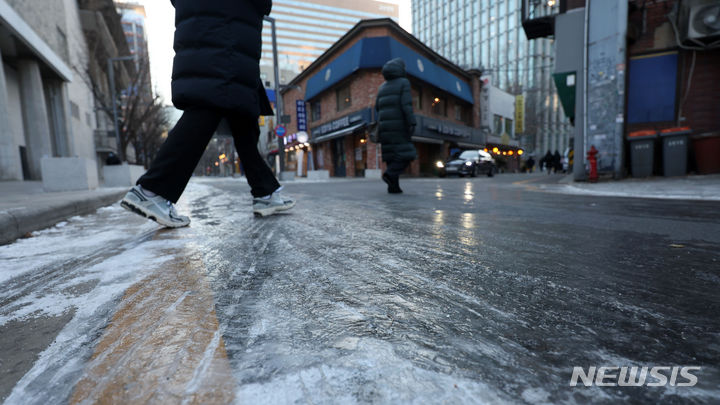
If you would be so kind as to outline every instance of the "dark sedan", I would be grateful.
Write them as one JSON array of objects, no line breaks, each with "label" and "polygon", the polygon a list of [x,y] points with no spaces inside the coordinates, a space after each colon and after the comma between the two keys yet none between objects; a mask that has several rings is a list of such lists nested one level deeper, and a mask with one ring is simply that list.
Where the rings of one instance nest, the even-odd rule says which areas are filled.
[{"label": "dark sedan", "polygon": [[444,177],[447,175],[457,175],[461,177],[467,175],[474,177],[480,174],[485,174],[491,178],[497,170],[494,158],[489,153],[482,150],[473,150],[464,151],[457,153],[445,162],[438,161],[436,164],[439,176]]}]

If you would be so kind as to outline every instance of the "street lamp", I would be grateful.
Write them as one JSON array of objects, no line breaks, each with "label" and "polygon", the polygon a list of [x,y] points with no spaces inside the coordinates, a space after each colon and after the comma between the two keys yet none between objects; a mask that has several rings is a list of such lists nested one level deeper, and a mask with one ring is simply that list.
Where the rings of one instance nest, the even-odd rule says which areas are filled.
[{"label": "street lamp", "polygon": [[110,86],[112,102],[114,131],[116,139],[118,156],[121,161],[125,161],[125,155],[122,149],[119,135],[117,111],[116,92],[115,86],[114,73],[114,67],[113,63],[116,61],[120,61],[135,60],[137,56],[123,56],[119,57],[114,57],[108,58],[108,71]]}]

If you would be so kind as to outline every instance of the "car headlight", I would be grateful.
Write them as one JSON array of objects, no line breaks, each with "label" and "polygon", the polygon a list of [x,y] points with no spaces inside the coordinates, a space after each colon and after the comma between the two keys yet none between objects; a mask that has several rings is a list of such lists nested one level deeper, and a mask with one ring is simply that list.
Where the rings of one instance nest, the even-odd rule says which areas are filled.
[{"label": "car headlight", "polygon": [[437,161],[436,163],[436,167],[439,168],[444,168],[444,163],[441,161]]},{"label": "car headlight", "polygon": [[468,161],[464,163],[466,164],[464,165],[468,166],[472,166],[473,163],[470,161]]}]

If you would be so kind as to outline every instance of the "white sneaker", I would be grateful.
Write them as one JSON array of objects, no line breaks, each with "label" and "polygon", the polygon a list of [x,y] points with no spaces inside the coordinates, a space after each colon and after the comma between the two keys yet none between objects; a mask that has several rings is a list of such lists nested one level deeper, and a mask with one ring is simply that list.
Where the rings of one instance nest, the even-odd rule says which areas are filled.
[{"label": "white sneaker", "polygon": [[189,217],[178,215],[173,204],[159,195],[152,197],[147,196],[138,185],[132,187],[121,201],[121,206],[126,209],[140,215],[150,219],[166,227],[174,228],[187,226],[190,222]]},{"label": "white sneaker", "polygon": [[281,188],[271,194],[269,198],[253,198],[253,212],[255,216],[261,216],[263,217],[271,215],[277,212],[289,210],[295,206],[295,200],[289,197],[280,195]]}]

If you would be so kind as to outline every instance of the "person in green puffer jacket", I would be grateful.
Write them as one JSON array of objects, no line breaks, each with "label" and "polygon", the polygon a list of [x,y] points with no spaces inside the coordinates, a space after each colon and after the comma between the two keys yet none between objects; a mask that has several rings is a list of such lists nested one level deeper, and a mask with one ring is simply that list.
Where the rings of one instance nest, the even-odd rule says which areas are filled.
[{"label": "person in green puffer jacket", "polygon": [[399,176],[417,155],[416,150],[411,140],[416,124],[416,120],[413,112],[412,103],[411,86],[409,81],[406,77],[405,62],[400,58],[396,58],[389,61],[383,66],[382,73],[386,81],[379,88],[375,108],[377,112],[377,133],[378,141],[382,146],[382,160],[387,163],[387,170],[381,177],[388,185],[388,193],[402,193],[399,184]]}]

